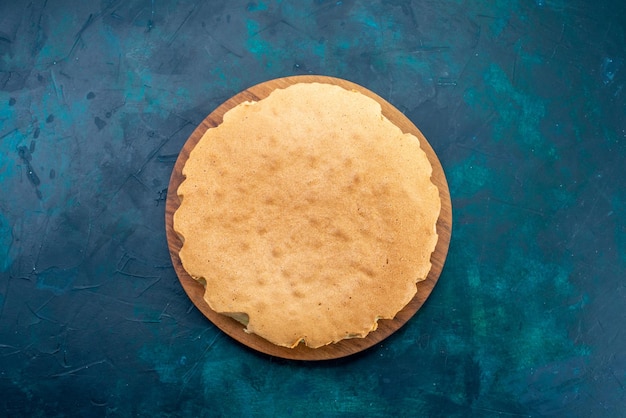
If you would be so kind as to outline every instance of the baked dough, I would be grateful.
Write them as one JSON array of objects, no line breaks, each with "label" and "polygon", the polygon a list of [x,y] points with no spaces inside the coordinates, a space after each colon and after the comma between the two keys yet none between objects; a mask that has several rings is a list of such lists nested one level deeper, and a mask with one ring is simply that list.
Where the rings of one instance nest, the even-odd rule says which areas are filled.
[{"label": "baked dough", "polygon": [[177,190],[181,203],[173,218],[174,229],[184,242],[179,254],[184,270],[205,286],[204,299],[212,310],[232,317],[244,323],[246,332],[254,333],[280,346],[295,347],[301,342],[316,348],[348,338],[363,337],[377,328],[379,318],[391,319],[415,297],[417,282],[425,279],[431,267],[430,258],[437,241],[436,225],[441,205],[437,187],[431,181],[432,168],[416,137],[405,133],[382,115],[380,104],[360,93],[329,84],[300,83],[273,92],[261,101],[241,103],[226,113],[220,125],[207,131],[192,151],[183,169],[184,180]]}]

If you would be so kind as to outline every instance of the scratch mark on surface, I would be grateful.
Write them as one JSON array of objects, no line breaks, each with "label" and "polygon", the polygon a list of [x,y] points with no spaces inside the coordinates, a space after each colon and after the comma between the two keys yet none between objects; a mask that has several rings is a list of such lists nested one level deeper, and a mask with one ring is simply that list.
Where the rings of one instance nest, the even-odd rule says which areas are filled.
[{"label": "scratch mark on surface", "polygon": [[490,199],[496,202],[518,209],[544,217],[545,217],[545,214],[539,210],[538,210],[531,208],[515,203],[492,197]]},{"label": "scratch mark on surface", "polygon": [[189,125],[197,126],[200,123],[187,118],[186,118],[179,114],[171,110],[167,110],[170,114],[175,116],[182,121]]},{"label": "scratch mark on surface", "polygon": [[420,41],[420,45],[407,53],[411,53],[409,54],[425,53],[431,52],[434,53],[441,52],[449,50],[451,48],[448,46],[432,46],[424,45],[421,39]]},{"label": "scratch mark on surface", "polygon": [[[494,119],[496,119],[497,115],[497,114],[496,110],[492,110],[481,125],[473,132],[473,137],[479,137],[485,128],[486,128],[491,125]],[[458,142],[454,144],[462,147],[462,145]]]},{"label": "scratch mark on surface", "polygon": [[141,291],[136,297],[138,297],[142,296],[145,292],[151,288],[162,279],[161,278],[160,276],[158,277]]},{"label": "scratch mark on surface", "polygon": [[521,417],[531,417],[531,415],[521,414],[498,410],[481,407],[479,407],[471,406],[471,408],[479,411],[483,411],[500,415],[514,416]]},{"label": "scratch mark on surface", "polygon": [[180,393],[179,392],[179,397],[184,393],[186,386],[189,382],[191,378],[195,373],[198,367],[201,362],[205,357],[208,352],[215,344],[219,337],[224,333],[218,332],[213,339],[207,346],[203,352],[198,360],[194,362],[193,366],[184,374],[182,378],[183,382]]},{"label": "scratch mark on surface", "polygon": [[151,0],[151,16],[149,20],[148,19],[148,24],[146,32],[149,32],[154,26],[155,6],[155,1],[153,0]]},{"label": "scratch mark on surface", "polygon": [[143,12],[144,12],[145,8],[146,7],[142,8],[141,8],[131,20],[131,23],[134,25],[136,21]]},{"label": "scratch mark on surface", "polygon": [[[517,48],[515,51],[515,55],[513,60],[512,69],[511,83],[513,87],[516,87],[517,71],[517,67],[519,55],[519,51]],[[520,51],[522,47],[520,45]]]},{"label": "scratch mark on surface", "polygon": [[119,297],[115,297],[108,295],[101,292],[90,290],[92,289],[85,289],[85,293],[86,292],[90,294],[99,299],[103,299],[110,302],[109,305],[120,304],[126,307],[132,308],[136,306],[136,302],[132,302],[126,301]]},{"label": "scratch mark on surface", "polygon": [[474,147],[460,143],[455,143],[455,146],[459,148],[468,150],[473,152],[474,153],[482,155],[489,157],[494,157],[494,155],[485,151],[484,151],[477,147]]},{"label": "scratch mark on surface", "polygon": [[160,323],[161,321],[161,319],[160,318],[156,319],[143,319],[127,318],[123,318],[126,320],[131,322],[144,323]]},{"label": "scratch mark on surface", "polygon": [[181,28],[182,28],[192,15],[195,10],[195,4],[194,6],[180,24],[174,32],[170,39],[168,43],[169,47],[171,45],[177,36]]},{"label": "scratch mark on surface", "polygon": [[45,304],[36,310],[34,310],[26,301],[25,304],[26,306],[33,315],[39,319],[45,321],[55,323],[59,323],[59,322],[46,317],[40,314],[39,313],[39,309],[40,310],[50,301],[48,300]]},{"label": "scratch mark on surface", "polygon": [[611,373],[614,378],[617,382],[622,390],[624,390],[624,386],[620,379],[618,378],[613,369],[611,369]]},{"label": "scratch mark on surface", "polygon": [[439,86],[457,86],[458,82],[455,79],[447,77],[439,77],[436,84]]},{"label": "scratch mark on surface", "polygon": [[[128,255],[128,253],[124,252],[124,253],[120,258],[120,260],[118,260],[117,267],[118,265],[117,270],[124,270],[128,263],[134,260],[136,260],[136,258]],[[123,260],[125,261],[123,263],[120,267],[120,264],[122,261]]]},{"label": "scratch mark on surface", "polygon": [[10,348],[13,349],[17,349],[17,347],[10,345],[4,344],[0,344],[0,349]]},{"label": "scratch mark on surface", "polygon": [[[243,55],[236,52],[222,43],[217,41],[207,30],[206,34],[207,33],[208,37],[226,51],[231,54],[237,57],[238,58],[243,58]],[[204,48],[208,55],[212,58],[213,56],[207,46],[204,47]]]},{"label": "scratch mark on surface", "polygon": [[167,309],[170,305],[169,301],[164,308],[159,316],[159,319],[163,317],[170,317],[171,319],[171,316],[166,314],[165,313]]},{"label": "scratch mark on surface", "polygon": [[310,40],[317,41],[316,37],[312,36],[306,31],[298,27],[292,23],[287,20],[284,17],[279,19],[258,31],[250,36],[252,37],[256,36],[256,35],[274,27],[281,23],[299,33],[310,39]]},{"label": "scratch mark on surface", "polygon": [[120,78],[121,60],[121,54],[122,53],[118,54],[118,62],[117,64],[115,76],[117,82],[118,81],[119,83]]},{"label": "scratch mark on surface", "polygon": [[159,154],[160,150],[175,136],[184,129],[191,123],[186,122],[185,123],[165,138],[150,152],[136,172],[127,176],[124,180],[114,191],[108,201],[100,210],[94,217],[94,221],[98,219],[108,210],[109,202],[112,202],[120,192],[126,185],[131,178],[137,178],[154,157]]},{"label": "scratch mark on surface", "polygon": [[1,139],[2,139],[18,131],[18,129],[16,128],[6,133],[1,135],[0,138]]},{"label": "scratch mark on surface", "polygon": [[469,22],[472,27],[476,28],[476,33],[474,37],[474,41],[472,46],[471,49],[475,49],[479,45],[482,35],[482,25],[481,25],[470,20]]},{"label": "scratch mark on surface", "polygon": [[80,29],[75,36],[75,40],[69,52],[66,57],[67,58],[71,57],[79,43],[82,42],[82,36],[86,29],[93,23],[94,19],[94,15],[90,14],[87,19],[87,20]]},{"label": "scratch mark on surface", "polygon": [[95,289],[100,287],[104,284],[100,283],[102,284],[88,285],[75,286],[70,290],[74,291],[87,290],[91,289]]},{"label": "scratch mark on surface", "polygon": [[4,80],[2,85],[2,89],[6,88],[6,86],[10,80],[12,75],[12,71],[2,71],[7,74],[6,78]]},{"label": "scratch mark on surface", "polygon": [[85,262],[87,258],[87,256],[89,245],[91,239],[92,227],[92,223],[90,219],[89,218],[88,225],[87,234],[83,248],[81,249],[82,255],[81,263]]},{"label": "scratch mark on surface", "polygon": [[107,359],[101,359],[103,360],[95,361],[93,362],[73,369],[65,372],[51,375],[50,377],[56,378],[65,376],[72,375],[80,371],[87,369],[96,365],[102,364],[107,362]]},{"label": "scratch mark on surface", "polygon": [[[32,343],[23,349],[21,349],[17,347],[12,347],[14,348],[13,351],[12,351],[5,353],[2,354],[2,357],[7,357],[12,356],[12,355],[21,353],[32,346]],[[13,346],[11,346],[7,345],[4,347],[9,348]]]},{"label": "scratch mark on surface", "polygon": [[167,264],[159,265],[154,265],[153,267],[156,269],[172,269],[173,267],[172,263],[165,263]]},{"label": "scratch mark on surface", "polygon": [[144,182],[141,179],[137,174],[131,174],[132,179],[133,178],[147,190],[150,190],[149,186]]},{"label": "scratch mark on surface", "polygon": [[148,155],[143,163],[139,169],[134,175],[139,175],[143,170],[148,163],[154,158],[168,141],[185,128],[190,123],[186,122],[174,132],[170,135],[163,139],[155,149]]},{"label": "scratch mark on surface", "polygon": [[553,59],[556,54],[557,50],[558,47],[561,46],[564,38],[565,24],[563,22],[559,38],[554,47],[551,55],[550,59]]},{"label": "scratch mark on surface", "polygon": [[44,247],[44,243],[46,242],[48,234],[48,228],[50,219],[50,215],[47,215],[45,221],[44,230],[36,256],[33,264],[32,271],[32,272],[36,272],[36,267],[38,263],[41,253]]},{"label": "scratch mark on surface", "polygon": [[[5,283],[4,290],[3,294],[4,300],[8,299],[8,296],[10,288],[9,287],[11,280],[6,280]],[[4,302],[0,304],[0,320],[1,320],[4,314],[4,310],[6,303],[5,304]],[[14,244],[12,240],[11,245]]]},{"label": "scratch mark on surface", "polygon": [[160,279],[160,276],[153,276],[143,275],[132,273],[127,272],[120,270],[116,270],[115,273],[130,277],[146,279],[156,279],[156,278]]},{"label": "scratch mark on surface", "polygon": [[160,162],[167,163],[175,163],[177,159],[179,154],[177,153],[175,154],[168,154],[164,155],[162,154],[157,156],[157,160]]},{"label": "scratch mark on surface", "polygon": [[[588,211],[586,211],[586,215],[582,222],[577,222],[573,232],[567,244],[567,248],[570,248],[571,244],[574,240],[583,227],[585,227],[591,218],[599,200],[600,200],[600,196],[604,194],[604,190],[602,188],[596,195],[593,199],[593,203]],[[583,199],[581,206],[584,206],[584,201]]]},{"label": "scratch mark on surface", "polygon": [[64,97],[62,89],[63,88],[59,88],[59,86],[57,82],[55,74],[52,68],[50,68],[50,72],[52,81],[56,96],[59,102],[64,103],[65,103]]}]

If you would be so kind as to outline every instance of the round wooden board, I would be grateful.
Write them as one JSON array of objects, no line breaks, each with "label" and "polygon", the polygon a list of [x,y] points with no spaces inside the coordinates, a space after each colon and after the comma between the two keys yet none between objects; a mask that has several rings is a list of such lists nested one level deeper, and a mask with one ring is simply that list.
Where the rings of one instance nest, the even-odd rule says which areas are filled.
[{"label": "round wooden board", "polygon": [[[228,335],[251,348],[270,355],[288,359],[303,360],[323,360],[339,358],[360,352],[382,341],[405,324],[422,306],[434,287],[441,273],[447,253],[451,235],[452,217],[450,194],[443,169],[434,151],[423,135],[409,119],[389,103],[374,93],[359,85],[342,79],[314,75],[310,76],[295,76],[271,80],[251,87],[230,98],[207,116],[191,135],[183,147],[174,166],[169,185],[166,204],[166,233],[172,262],[181,283],[186,292],[194,304],[207,318]],[[374,99],[381,105],[383,114],[404,132],[413,134],[418,138],[433,168],[432,180],[439,190],[441,201],[441,212],[437,223],[438,241],[434,252],[431,257],[432,267],[427,279],[417,284],[417,293],[410,303],[391,320],[380,320],[377,330],[368,334],[365,338],[348,339],[313,350],[301,344],[292,349],[275,345],[257,335],[245,333],[242,324],[233,319],[212,311],[203,299],[204,287],[189,276],[182,266],[179,256],[182,241],[173,228],[173,215],[181,203],[176,191],[183,180],[182,170],[191,152],[207,130],[220,124],[226,111],[245,101],[258,101],[268,96],[273,90],[287,87],[293,84],[313,82],[334,84],[349,90],[355,90]]]}]

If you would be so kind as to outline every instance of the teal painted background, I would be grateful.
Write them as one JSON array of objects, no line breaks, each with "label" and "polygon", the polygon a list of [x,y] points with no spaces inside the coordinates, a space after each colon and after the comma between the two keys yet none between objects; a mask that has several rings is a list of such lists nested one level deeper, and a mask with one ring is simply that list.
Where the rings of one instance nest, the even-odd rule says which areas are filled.
[{"label": "teal painted background", "polygon": [[[626,4],[618,0],[418,1],[171,1],[153,0],[107,1],[36,0],[31,2],[0,1],[0,409],[10,416],[544,416],[626,416],[626,285],[626,172]],[[164,231],[164,198],[173,164],[184,142],[201,120],[226,98],[260,81],[296,74],[321,74],[349,79],[378,93],[404,112],[423,131],[440,158],[449,181],[454,215],[453,237],[446,266],[430,299],[409,323],[383,343],[353,357],[321,363],[301,363],[272,358],[248,350],[220,332],[195,309],[182,290],[170,262]]]}]

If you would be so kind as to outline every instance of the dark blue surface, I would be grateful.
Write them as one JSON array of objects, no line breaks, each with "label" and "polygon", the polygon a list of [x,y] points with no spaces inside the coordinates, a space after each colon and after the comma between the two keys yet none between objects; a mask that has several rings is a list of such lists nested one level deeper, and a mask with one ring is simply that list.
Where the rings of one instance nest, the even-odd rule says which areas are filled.
[{"label": "dark blue surface", "polygon": [[[626,172],[626,5],[621,1],[544,0],[512,1],[229,1],[4,1],[0,2],[0,409],[10,416],[98,415],[315,416],[355,415],[440,416],[626,416],[626,283]],[[218,331],[192,305],[179,284],[169,258],[164,229],[164,200],[174,160],[195,126],[221,102],[248,86],[277,77],[311,73],[345,78],[373,90],[403,111],[426,135],[445,168],[452,196],[454,223],[448,262],[430,299],[405,327],[377,347],[347,359],[320,363],[301,363],[271,358],[249,350]]]}]

